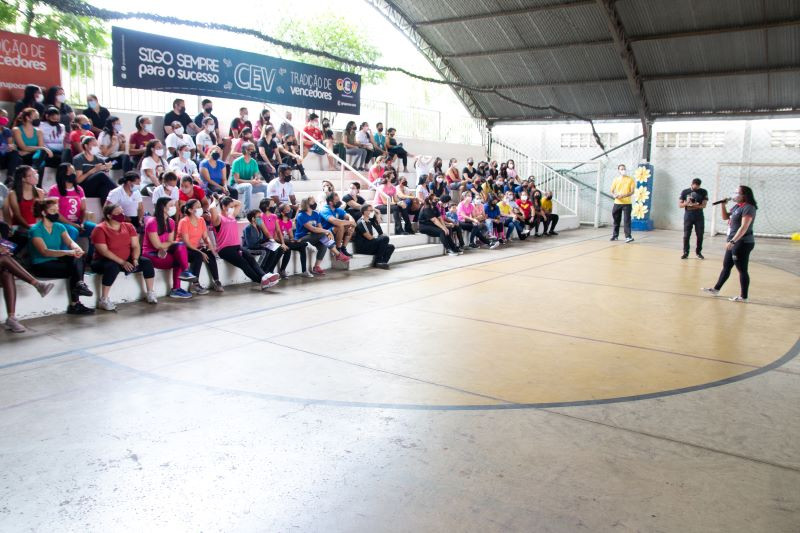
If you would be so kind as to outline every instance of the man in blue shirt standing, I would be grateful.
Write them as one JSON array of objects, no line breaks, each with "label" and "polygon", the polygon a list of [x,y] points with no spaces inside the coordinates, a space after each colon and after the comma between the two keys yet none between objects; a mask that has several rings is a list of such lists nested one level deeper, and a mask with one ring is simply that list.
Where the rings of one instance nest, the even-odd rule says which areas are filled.
[{"label": "man in blue shirt standing", "polygon": [[356,224],[355,220],[342,208],[342,204],[337,193],[331,193],[326,196],[326,205],[320,209],[319,213],[322,219],[322,227],[332,232],[335,239],[336,247],[345,255],[352,257],[347,249],[347,245],[353,236]]}]

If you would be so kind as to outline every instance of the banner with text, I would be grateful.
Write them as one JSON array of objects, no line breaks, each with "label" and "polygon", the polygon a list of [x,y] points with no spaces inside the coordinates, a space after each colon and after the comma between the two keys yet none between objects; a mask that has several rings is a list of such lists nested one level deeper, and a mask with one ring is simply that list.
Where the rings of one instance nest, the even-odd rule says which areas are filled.
[{"label": "banner with text", "polygon": [[115,86],[265,102],[358,115],[360,111],[360,76],[335,70],[243,51],[213,46],[120,28],[112,27],[113,82]]},{"label": "banner with text", "polygon": [[43,92],[48,88],[52,86],[60,85],[61,74],[59,46],[56,41],[3,31],[0,31],[0,101],[14,101],[21,98],[26,85],[33,84],[40,86]]}]

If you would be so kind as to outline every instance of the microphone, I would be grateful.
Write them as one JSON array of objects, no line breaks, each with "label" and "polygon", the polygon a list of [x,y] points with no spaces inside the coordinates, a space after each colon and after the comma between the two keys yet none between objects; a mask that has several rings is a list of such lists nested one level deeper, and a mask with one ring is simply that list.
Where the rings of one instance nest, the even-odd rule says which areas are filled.
[{"label": "microphone", "polygon": [[722,199],[712,203],[713,206],[721,204],[726,203],[731,199],[729,198],[724,198]]}]

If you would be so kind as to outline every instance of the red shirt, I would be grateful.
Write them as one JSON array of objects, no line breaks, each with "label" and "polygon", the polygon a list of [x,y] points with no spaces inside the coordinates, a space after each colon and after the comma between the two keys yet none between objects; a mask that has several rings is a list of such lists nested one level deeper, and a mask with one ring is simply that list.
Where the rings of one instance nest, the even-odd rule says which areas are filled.
[{"label": "red shirt", "polygon": [[[321,142],[323,138],[322,131],[318,128],[314,127],[308,124],[304,129],[305,132],[316,140]],[[309,148],[313,143],[307,139],[304,139],[304,145]]]},{"label": "red shirt", "polygon": [[69,139],[71,150],[73,157],[82,152],[80,142],[82,137],[87,136],[96,137],[94,133],[90,130],[78,129],[80,130],[75,130],[70,133]]},{"label": "red shirt", "polygon": [[205,197],[205,193],[202,188],[196,185],[193,185],[193,192],[191,197],[187,195],[179,188],[179,202],[186,202],[191,199],[196,199],[201,202]]},{"label": "red shirt", "polygon": [[523,213],[526,219],[530,218],[533,205],[529,200],[524,202],[520,200],[516,202],[518,206]]},{"label": "red shirt", "polygon": [[[132,252],[131,247],[131,238],[137,236],[137,232],[133,225],[125,222],[121,223],[118,231],[114,231],[108,226],[106,222],[102,222],[92,231],[91,240],[94,245],[104,244],[108,247],[109,251],[124,260],[128,260],[131,256]],[[94,255],[94,259],[106,259],[96,251]]]},{"label": "red shirt", "polygon": [[137,131],[130,135],[129,144],[130,148],[136,149],[140,149],[145,147],[148,141],[155,139],[155,135],[151,132],[147,132],[143,134]]}]

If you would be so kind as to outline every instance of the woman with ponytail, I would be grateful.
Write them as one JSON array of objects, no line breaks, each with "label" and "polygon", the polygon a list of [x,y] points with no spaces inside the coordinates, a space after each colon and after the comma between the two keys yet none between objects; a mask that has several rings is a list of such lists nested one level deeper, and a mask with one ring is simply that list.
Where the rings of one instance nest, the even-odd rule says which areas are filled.
[{"label": "woman with ponytail", "polygon": [[143,250],[143,255],[148,258],[156,269],[167,270],[172,269],[173,286],[169,294],[170,298],[185,299],[191,298],[193,294],[181,288],[181,281],[196,282],[198,277],[188,270],[188,258],[185,244],[177,240],[175,223],[174,218],[177,212],[177,202],[169,197],[161,197],[156,202],[154,209],[155,213],[145,224]]}]

